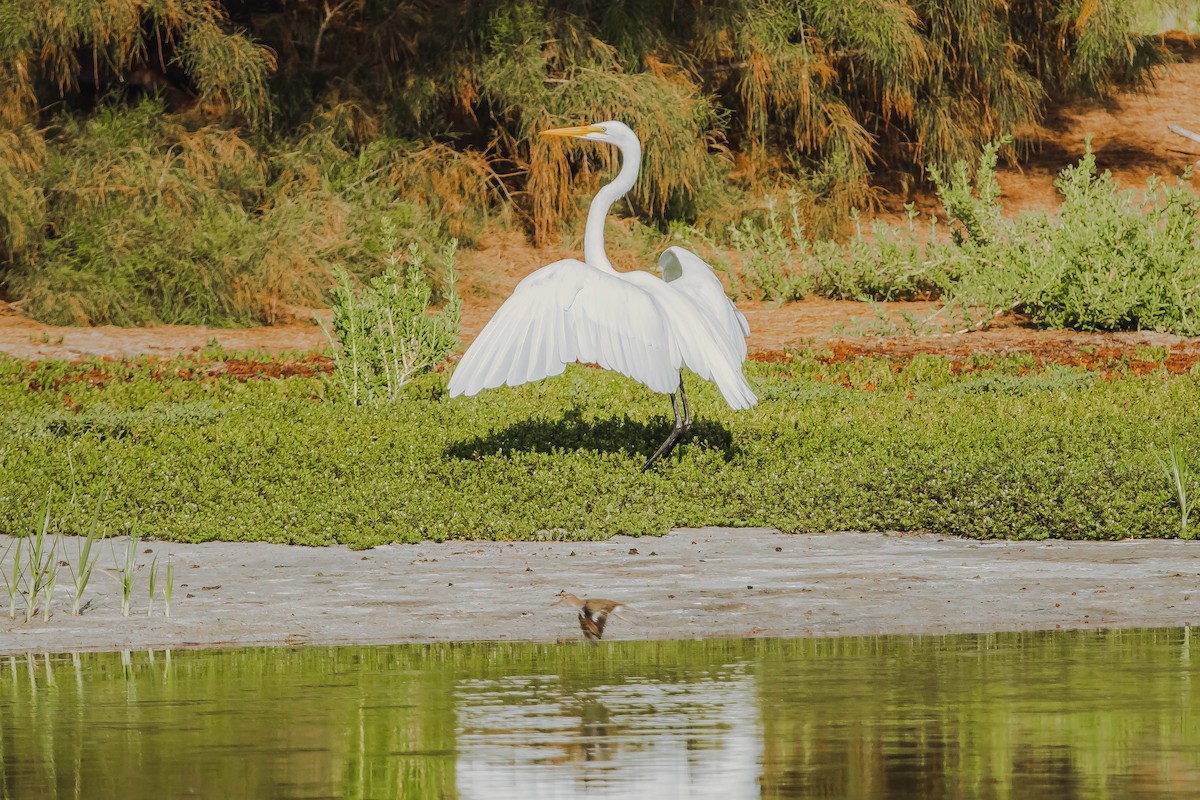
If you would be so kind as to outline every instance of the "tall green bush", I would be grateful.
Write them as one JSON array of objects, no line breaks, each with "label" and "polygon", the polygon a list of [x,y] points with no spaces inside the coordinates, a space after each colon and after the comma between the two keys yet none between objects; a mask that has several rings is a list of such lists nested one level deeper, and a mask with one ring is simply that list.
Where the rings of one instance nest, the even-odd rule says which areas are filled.
[{"label": "tall green bush", "polygon": [[166,71],[179,67],[185,71],[196,99],[255,125],[268,120],[273,105],[266,80],[276,66],[275,52],[232,23],[227,3],[217,0],[126,0],[103,3],[81,3],[70,0],[9,0],[0,11],[0,124],[17,125],[35,117],[47,98],[71,93],[88,83],[93,89],[143,74],[140,70]]},{"label": "tall green bush", "polygon": [[[0,199],[9,208],[6,288],[32,316],[51,323],[136,325],[156,322],[225,325],[270,323],[289,313],[289,306],[324,306],[336,264],[364,278],[378,273],[385,248],[378,233],[386,222],[405,238],[432,249],[441,249],[455,234],[469,236],[488,204],[487,170],[446,148],[423,148],[395,139],[380,140],[356,155],[335,144],[327,128],[315,128],[265,151],[250,136],[215,125],[192,129],[164,113],[161,101],[147,100],[133,107],[109,101],[87,120],[56,116],[48,143],[23,163],[0,164],[0,181],[7,170],[24,193]],[[470,206],[449,206],[468,191],[475,194]],[[434,221],[434,215],[451,219],[445,226]]]},{"label": "tall green bush", "polygon": [[[388,256],[385,270],[359,291],[353,288],[349,274],[343,269],[338,269],[332,309],[332,333],[326,330],[334,349],[334,378],[344,397],[357,406],[396,401],[414,378],[441,365],[456,348],[460,331],[461,301],[455,289],[455,242],[451,242],[440,255],[449,292],[445,306],[436,312],[429,313],[433,290],[424,276],[425,255],[417,245],[410,245],[404,277],[400,275],[401,259],[395,254]],[[385,225],[385,239],[396,246],[394,227]]]},{"label": "tall green bush", "polygon": [[529,0],[477,3],[460,0],[242,2],[137,0],[99,17],[71,0],[17,0],[0,18],[0,102],[8,125],[24,122],[63,97],[137,85],[194,98],[193,113],[204,119],[292,129],[320,118],[333,121],[356,146],[390,134],[453,143],[460,149],[484,152],[509,177],[539,237],[551,235],[574,207],[560,186],[565,176],[585,177],[610,157],[542,141],[530,135],[546,124],[620,116],[647,137],[646,177],[630,198],[639,209],[662,217],[694,213],[694,193],[718,162],[722,141],[741,151],[792,154],[796,169],[817,179],[844,209],[867,200],[871,173],[882,169],[918,172],[925,166],[975,158],[982,144],[1009,133],[1032,133],[1047,95],[1103,96],[1146,79],[1169,56],[1152,37],[1135,31],[1137,13],[1126,0],[971,0],[767,0],[600,2]]}]

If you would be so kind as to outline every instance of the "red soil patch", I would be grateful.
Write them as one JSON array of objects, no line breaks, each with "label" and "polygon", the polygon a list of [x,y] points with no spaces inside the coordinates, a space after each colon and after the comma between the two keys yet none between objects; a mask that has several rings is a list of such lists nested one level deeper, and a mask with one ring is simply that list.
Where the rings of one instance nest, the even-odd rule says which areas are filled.
[{"label": "red soil patch", "polygon": [[280,360],[262,361],[233,359],[206,364],[202,371],[205,378],[226,375],[242,380],[262,378],[313,377],[320,374],[330,374],[333,369],[333,358],[323,355],[311,354],[299,359],[285,358]]},{"label": "red soil patch", "polygon": [[[1127,375],[1142,376],[1161,371],[1171,374],[1190,374],[1200,360],[1200,349],[1178,349],[1166,351],[1160,359],[1143,348],[1110,346],[1073,351],[1052,347],[1016,351],[1030,356],[1030,364],[1017,369],[1018,374],[1026,374],[1052,364],[1078,367],[1107,376],[1116,373]],[[893,360],[895,371],[899,371],[919,353],[932,353],[951,359],[951,373],[960,374],[989,371],[995,367],[981,351],[968,348],[957,348],[940,352],[928,350],[908,350],[890,351],[877,347],[841,340],[824,343],[814,354],[819,363],[837,365],[863,358],[884,357]],[[795,352],[774,350],[751,353],[750,360],[762,363],[789,363]],[[875,386],[867,384],[858,388],[873,390]]]},{"label": "red soil patch", "polygon": [[[151,370],[151,379],[160,381],[167,377],[168,369],[172,377],[183,380],[214,380],[223,375],[243,381],[265,378],[312,377],[333,372],[333,358],[319,354],[309,354],[304,356],[281,356],[263,359],[238,359],[212,360],[197,358],[191,366],[180,366],[178,361],[165,361]],[[26,381],[29,391],[57,390],[76,384],[85,384],[102,389],[113,380],[132,381],[131,364],[111,357],[101,357],[101,364],[111,364],[112,373],[101,367],[92,366],[88,361],[78,362],[79,366],[45,382],[36,377],[31,377]],[[28,371],[34,372],[35,364],[31,360]],[[119,378],[112,372],[125,372]],[[70,407],[71,401],[68,395],[66,402]],[[159,359],[151,358],[151,365]]]}]

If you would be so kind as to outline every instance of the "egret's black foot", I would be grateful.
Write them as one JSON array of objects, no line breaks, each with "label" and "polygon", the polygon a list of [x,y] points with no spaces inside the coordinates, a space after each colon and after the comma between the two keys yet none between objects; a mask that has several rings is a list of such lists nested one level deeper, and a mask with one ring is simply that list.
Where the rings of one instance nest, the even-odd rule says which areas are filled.
[{"label": "egret's black foot", "polygon": [[[657,461],[671,452],[679,441],[691,426],[691,414],[681,380],[679,386],[678,398],[674,392],[670,395],[675,418],[675,425],[671,433],[644,465],[641,472],[646,472]],[[680,407],[680,397],[682,401],[682,414]]]},{"label": "egret's black foot", "polygon": [[646,462],[641,471],[646,472],[656,461],[670,453],[678,443],[690,426],[681,425],[677,425],[671,433],[658,449]]}]

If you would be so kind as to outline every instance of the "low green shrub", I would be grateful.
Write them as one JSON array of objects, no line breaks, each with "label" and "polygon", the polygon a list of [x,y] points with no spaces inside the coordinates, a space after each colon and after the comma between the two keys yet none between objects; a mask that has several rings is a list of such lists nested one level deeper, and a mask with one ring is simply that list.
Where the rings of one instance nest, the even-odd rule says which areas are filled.
[{"label": "low green shrub", "polygon": [[[908,222],[902,229],[879,220],[872,223],[869,236],[864,232],[859,214],[852,213],[854,232],[845,247],[828,240],[814,244],[810,265],[816,294],[834,299],[888,301],[938,298],[954,284],[953,260],[943,247],[923,245],[916,212],[911,205],[906,207]],[[925,241],[937,243],[939,234],[936,219],[931,219]]]},{"label": "low green shrub", "polygon": [[[715,262],[724,266],[726,258],[720,251],[725,244],[730,250],[727,270],[733,291],[745,286],[759,299],[773,301],[800,301],[809,293],[833,299],[886,301],[937,298],[952,285],[953,260],[939,248],[923,246],[916,213],[909,207],[908,225],[902,229],[877,220],[867,233],[857,210],[849,213],[854,232],[845,244],[830,239],[811,241],[803,224],[802,199],[795,191],[787,195],[787,213],[781,213],[774,198],[768,198],[764,211],[745,215],[737,224],[728,226],[721,240],[706,242]],[[931,220],[928,241],[936,241],[938,233],[936,220]]]},{"label": "low green shrub", "polygon": [[1192,335],[1200,332],[1200,197],[1189,187],[1187,174],[1170,186],[1151,176],[1143,193],[1118,187],[1109,172],[1099,173],[1090,146],[1080,163],[1064,170],[1056,182],[1063,201],[1056,214],[1025,212],[1010,220],[1002,214],[995,176],[995,146],[984,153],[972,182],[962,164],[947,182],[934,174],[953,234],[953,245],[932,245],[953,262],[954,281],[942,295],[952,306],[1018,310],[1043,327],[1098,331],[1148,329]]},{"label": "low green shrub", "polygon": [[760,217],[747,216],[738,224],[729,226],[727,232],[739,268],[738,273],[742,281],[757,289],[762,300],[802,300],[813,287],[812,277],[805,272],[805,263],[809,254],[796,196],[790,194],[788,219],[783,219],[774,201],[769,199],[765,211]]},{"label": "low green shrub", "polygon": [[739,280],[756,288],[764,299],[800,299],[807,290],[835,299],[896,300],[940,298],[969,324],[982,313],[983,322],[1000,309],[1022,312],[1039,326],[1094,331],[1149,329],[1186,335],[1200,334],[1200,196],[1189,186],[1187,173],[1170,185],[1152,176],[1141,193],[1119,187],[1108,172],[1099,173],[1090,146],[1079,163],[1064,170],[1056,183],[1063,201],[1056,213],[1024,212],[1011,219],[1003,214],[995,172],[999,150],[1007,140],[988,146],[973,170],[961,161],[945,174],[931,166],[945,221],[933,217],[923,231],[911,206],[905,226],[875,221],[866,232],[857,216],[851,237],[844,245],[830,240],[806,243],[793,200],[793,225],[784,227],[773,209],[762,219],[751,215],[730,230],[730,242],[738,256]]}]

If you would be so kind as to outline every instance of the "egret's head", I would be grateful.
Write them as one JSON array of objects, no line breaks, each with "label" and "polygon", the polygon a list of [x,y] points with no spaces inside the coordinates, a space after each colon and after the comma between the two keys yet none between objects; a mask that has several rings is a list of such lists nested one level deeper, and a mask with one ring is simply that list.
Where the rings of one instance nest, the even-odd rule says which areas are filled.
[{"label": "egret's head", "polygon": [[540,133],[544,136],[573,137],[594,141],[606,142],[619,145],[632,141],[637,143],[637,138],[633,131],[622,122],[610,120],[603,122],[585,125],[545,130]]}]

